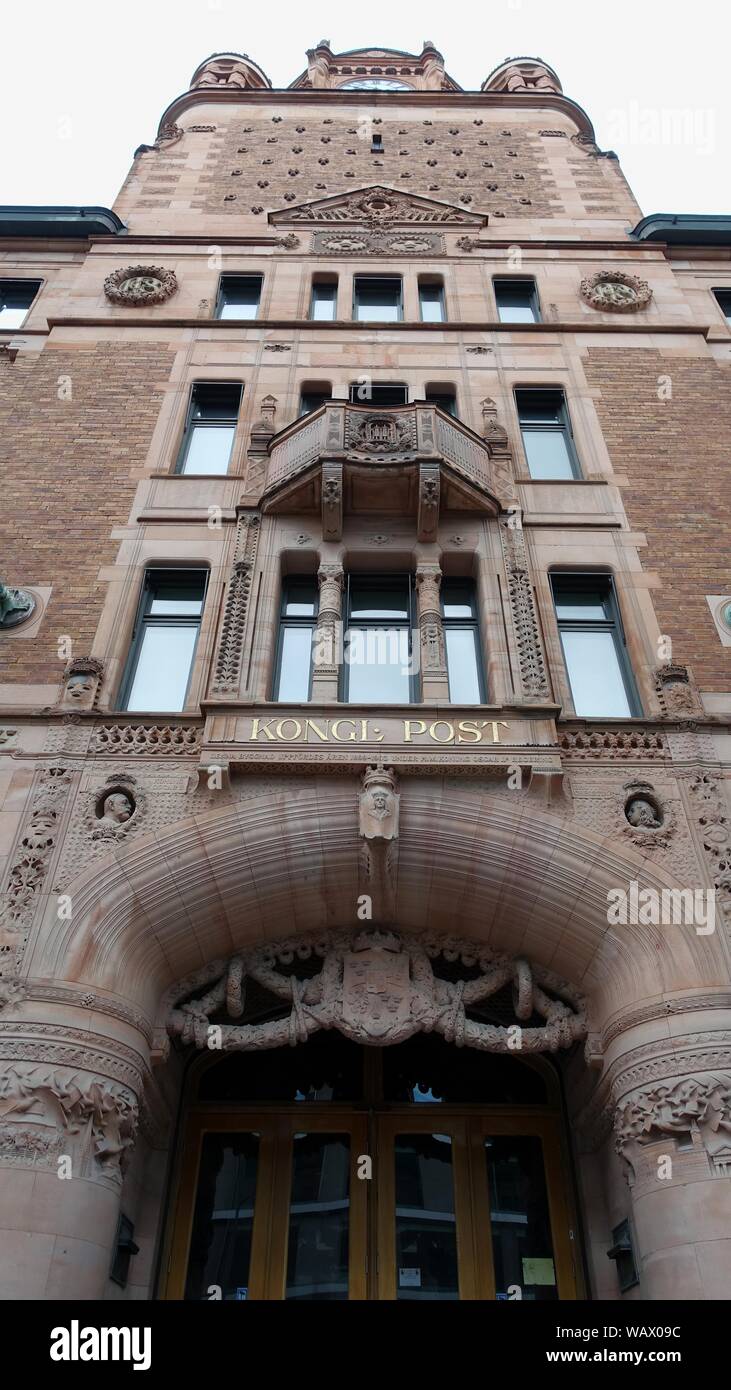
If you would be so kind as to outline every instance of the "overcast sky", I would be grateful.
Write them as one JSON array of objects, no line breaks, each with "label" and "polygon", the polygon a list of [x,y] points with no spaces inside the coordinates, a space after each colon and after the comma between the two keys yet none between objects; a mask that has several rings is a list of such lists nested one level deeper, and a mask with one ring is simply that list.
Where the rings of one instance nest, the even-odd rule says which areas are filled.
[{"label": "overcast sky", "polygon": [[239,0],[126,0],[114,6],[93,0],[6,0],[2,24],[3,66],[0,100],[4,150],[0,202],[10,204],[95,204],[111,206],[139,143],[153,141],[162,109],[186,88],[197,63],[214,51],[245,51],[263,68],[275,86],[287,86],[306,65],[305,50],[325,37],[335,52],[374,44],[417,52],[428,37],[445,55],[447,70],[464,89],[477,89],[492,68],[510,55],[539,55],[557,70],[566,94],[588,110],[602,148],[614,148],[644,212],[731,213],[728,187],[731,97],[728,70],[728,0],[663,0],[606,0],[485,0],[480,4],[444,4],[442,0],[399,0],[384,7],[337,2],[244,4]]}]

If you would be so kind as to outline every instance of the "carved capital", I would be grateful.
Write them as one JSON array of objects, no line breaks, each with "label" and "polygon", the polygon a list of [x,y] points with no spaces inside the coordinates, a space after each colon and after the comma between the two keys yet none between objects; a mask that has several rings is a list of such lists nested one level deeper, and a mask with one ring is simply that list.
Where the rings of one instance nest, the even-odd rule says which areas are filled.
[{"label": "carved capital", "polygon": [[617,1109],[614,1124],[616,1148],[625,1165],[625,1174],[631,1186],[636,1180],[644,1147],[659,1142],[666,1142],[676,1139],[697,1139],[705,1152],[711,1173],[720,1176],[731,1176],[731,1074],[722,1074],[711,1076],[693,1076],[636,1092]]}]

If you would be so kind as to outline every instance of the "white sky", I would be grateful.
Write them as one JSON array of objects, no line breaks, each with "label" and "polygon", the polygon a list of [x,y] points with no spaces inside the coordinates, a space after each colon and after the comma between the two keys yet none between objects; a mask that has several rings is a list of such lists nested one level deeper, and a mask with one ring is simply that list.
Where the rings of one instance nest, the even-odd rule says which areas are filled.
[{"label": "white sky", "polygon": [[644,212],[731,213],[728,190],[731,101],[728,73],[729,0],[606,0],[493,0],[476,7],[426,0],[400,0],[385,7],[328,1],[311,6],[287,0],[253,6],[230,0],[79,0],[6,0],[2,22],[3,69],[0,90],[0,127],[4,135],[0,203],[112,205],[139,142],[152,142],[164,106],[187,88],[194,68],[213,51],[248,52],[277,86],[286,86],[306,65],[305,50],[325,36],[335,52],[372,44],[418,52],[428,37],[445,55],[447,70],[464,89],[477,89],[492,68],[509,56],[537,54],[557,70],[566,93],[588,111],[602,148],[614,148]]}]

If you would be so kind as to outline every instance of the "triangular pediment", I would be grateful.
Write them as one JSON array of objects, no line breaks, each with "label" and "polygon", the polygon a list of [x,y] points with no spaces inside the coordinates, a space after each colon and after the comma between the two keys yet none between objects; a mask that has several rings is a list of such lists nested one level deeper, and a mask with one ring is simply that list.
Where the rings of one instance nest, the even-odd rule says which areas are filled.
[{"label": "triangular pediment", "polygon": [[484,227],[488,222],[487,214],[472,212],[451,204],[381,185],[374,185],[311,201],[297,206],[270,212],[268,219],[271,224],[291,223],[334,224],[389,228],[404,224],[434,226]]}]

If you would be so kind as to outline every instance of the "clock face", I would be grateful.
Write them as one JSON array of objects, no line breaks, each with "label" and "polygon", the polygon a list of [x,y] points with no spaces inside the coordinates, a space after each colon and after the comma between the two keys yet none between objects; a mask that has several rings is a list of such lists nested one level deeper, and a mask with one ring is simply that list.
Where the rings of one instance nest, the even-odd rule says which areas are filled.
[{"label": "clock face", "polygon": [[414,90],[409,85],[394,79],[366,78],[347,82],[341,86],[339,90],[360,90],[385,91],[389,90],[404,91]]}]

